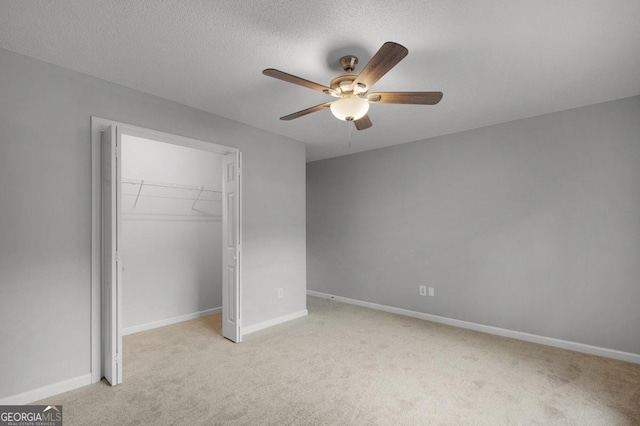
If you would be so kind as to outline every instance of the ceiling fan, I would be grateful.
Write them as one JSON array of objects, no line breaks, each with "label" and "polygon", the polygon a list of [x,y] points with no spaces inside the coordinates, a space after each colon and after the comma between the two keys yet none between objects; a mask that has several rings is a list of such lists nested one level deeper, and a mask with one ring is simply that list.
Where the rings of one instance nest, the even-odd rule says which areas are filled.
[{"label": "ceiling fan", "polygon": [[408,54],[408,50],[402,45],[392,42],[385,42],[359,74],[353,73],[358,62],[358,58],[351,55],[340,57],[340,64],[346,73],[336,77],[330,82],[329,87],[271,68],[263,70],[264,75],[322,92],[337,98],[334,102],[327,102],[281,117],[280,120],[291,120],[329,107],[335,118],[346,121],[353,121],[357,130],[363,130],[371,127],[372,123],[367,113],[370,104],[407,104],[436,105],[443,97],[443,92],[381,92],[367,93],[373,85]]}]

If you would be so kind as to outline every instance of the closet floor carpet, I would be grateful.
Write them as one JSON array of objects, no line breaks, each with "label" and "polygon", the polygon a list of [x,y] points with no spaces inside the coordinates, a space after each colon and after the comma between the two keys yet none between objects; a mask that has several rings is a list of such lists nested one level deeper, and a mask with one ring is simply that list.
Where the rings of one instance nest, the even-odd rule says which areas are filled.
[{"label": "closet floor carpet", "polygon": [[640,365],[499,337],[326,300],[308,297],[309,316],[245,336],[243,344],[234,344],[221,337],[221,318],[219,314],[124,337],[124,383],[113,388],[103,382],[48,398],[38,404],[63,404],[64,425],[563,425],[640,425]]}]

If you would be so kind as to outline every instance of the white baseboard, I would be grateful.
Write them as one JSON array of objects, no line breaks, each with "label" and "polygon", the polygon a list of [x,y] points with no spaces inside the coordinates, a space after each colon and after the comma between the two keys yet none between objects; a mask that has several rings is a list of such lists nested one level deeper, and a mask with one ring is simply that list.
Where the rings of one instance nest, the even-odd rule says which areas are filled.
[{"label": "white baseboard", "polygon": [[241,328],[242,334],[243,336],[266,328],[299,318],[309,315],[307,309],[305,309],[300,311],[289,314],[255,324]]},{"label": "white baseboard", "polygon": [[11,396],[0,399],[0,405],[24,405],[65,392],[89,385],[91,384],[91,374],[87,372],[87,374],[35,389]]},{"label": "white baseboard", "polygon": [[398,308],[319,292],[311,290],[307,290],[308,295],[316,297],[334,300],[340,302],[392,313],[444,324],[491,334],[526,341],[574,351],[594,355],[630,362],[635,363],[640,363],[640,354],[636,354],[610,349],[604,348],[548,337],[495,327],[434,315]]},{"label": "white baseboard", "polygon": [[132,334],[157,328],[182,322],[222,312],[222,307],[219,307],[210,309],[174,317],[161,320],[139,325],[123,328],[122,332],[123,336]]}]

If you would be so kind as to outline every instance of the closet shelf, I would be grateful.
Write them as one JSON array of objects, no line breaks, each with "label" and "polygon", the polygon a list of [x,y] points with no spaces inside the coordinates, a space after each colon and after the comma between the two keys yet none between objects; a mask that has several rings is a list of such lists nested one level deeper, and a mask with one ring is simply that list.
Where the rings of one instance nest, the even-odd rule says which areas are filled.
[{"label": "closet shelf", "polygon": [[142,180],[134,179],[122,178],[122,183],[127,184],[146,186],[162,187],[166,188],[179,189],[199,191],[201,189],[206,192],[211,192],[220,193],[223,191],[213,189],[213,188],[202,186],[193,186],[163,182],[152,181],[148,180]]},{"label": "closet shelf", "polygon": [[134,207],[136,207],[142,191],[143,187],[147,186],[150,187],[154,187],[174,189],[190,191],[197,191],[197,195],[193,199],[192,209],[194,209],[203,192],[212,193],[221,193],[223,192],[210,187],[200,186],[194,186],[155,181],[123,178],[120,180],[123,184],[139,186],[134,204]]}]

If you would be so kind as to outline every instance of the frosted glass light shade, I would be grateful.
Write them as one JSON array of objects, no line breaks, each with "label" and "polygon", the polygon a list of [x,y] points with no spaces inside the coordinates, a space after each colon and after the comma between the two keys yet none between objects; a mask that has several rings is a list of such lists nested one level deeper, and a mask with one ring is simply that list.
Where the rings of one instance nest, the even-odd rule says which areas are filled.
[{"label": "frosted glass light shade", "polygon": [[354,121],[360,119],[368,112],[369,104],[367,100],[352,95],[350,96],[345,96],[331,103],[330,108],[333,115],[337,118],[344,121]]}]

